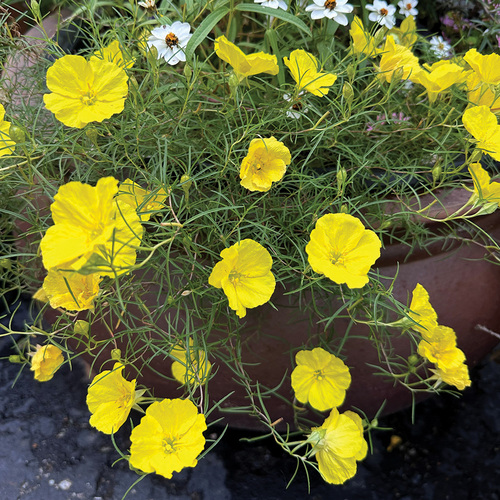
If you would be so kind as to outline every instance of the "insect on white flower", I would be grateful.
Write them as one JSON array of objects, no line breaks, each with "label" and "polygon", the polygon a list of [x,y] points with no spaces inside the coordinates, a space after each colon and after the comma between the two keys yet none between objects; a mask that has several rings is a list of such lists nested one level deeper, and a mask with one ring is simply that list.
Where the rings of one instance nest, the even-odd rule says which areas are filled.
[{"label": "insect on white flower", "polygon": [[352,12],[354,7],[345,0],[313,0],[313,4],[307,6],[305,10],[311,13],[311,18],[314,20],[326,17],[336,22],[341,25],[346,26],[348,23],[348,19],[345,14]]},{"label": "insect on white flower", "polygon": [[191,36],[189,24],[176,21],[169,26],[165,25],[158,28],[153,29],[147,43],[149,47],[156,47],[159,60],[162,56],[169,65],[174,65],[181,61],[184,62],[186,58],[184,51]]},{"label": "insect on white flower", "polygon": [[412,16],[416,17],[418,14],[418,10],[416,9],[417,3],[418,5],[418,0],[402,0],[398,2],[398,6],[400,9],[400,14],[405,15],[405,17]]},{"label": "insect on white flower", "polygon": [[375,22],[390,29],[394,27],[395,23],[395,19],[396,7],[393,5],[388,5],[386,1],[380,0],[374,0],[373,4],[367,4],[366,9],[370,11],[369,17],[368,17],[370,21]]},{"label": "insect on white flower", "polygon": [[273,9],[277,9],[279,8],[286,11],[288,7],[286,3],[282,0],[254,0],[254,3],[260,4],[264,7],[268,7]]}]

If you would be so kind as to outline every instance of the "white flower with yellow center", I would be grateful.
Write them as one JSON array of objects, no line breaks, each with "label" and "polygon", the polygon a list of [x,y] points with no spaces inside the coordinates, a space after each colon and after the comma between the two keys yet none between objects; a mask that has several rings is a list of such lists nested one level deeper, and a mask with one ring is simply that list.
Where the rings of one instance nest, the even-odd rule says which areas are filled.
[{"label": "white flower with yellow center", "polygon": [[311,18],[314,20],[326,17],[333,20],[339,24],[345,26],[348,24],[348,19],[345,14],[353,12],[353,6],[346,1],[348,0],[313,0],[313,4],[307,6],[305,10],[311,13]]},{"label": "white flower with yellow center", "polygon": [[288,7],[286,3],[282,0],[254,0],[254,3],[260,4],[264,7],[268,7],[273,9],[277,9],[279,8],[286,11]]},{"label": "white flower with yellow center", "polygon": [[184,51],[191,36],[189,24],[178,21],[169,26],[165,25],[158,28],[153,29],[147,43],[149,47],[156,47],[159,60],[162,56],[168,64],[175,65],[179,62],[184,62],[186,59]]},{"label": "white flower with yellow center", "polygon": [[411,16],[409,15],[416,17],[418,14],[418,10],[416,9],[417,3],[418,5],[418,0],[400,0],[397,5],[400,9],[400,14],[405,16],[406,17]]},{"label": "white flower with yellow center", "polygon": [[442,36],[434,36],[430,41],[430,49],[436,56],[441,58],[450,57],[453,51],[452,47],[449,43],[444,40]]},{"label": "white flower with yellow center", "polygon": [[365,8],[371,12],[368,17],[370,21],[375,22],[390,29],[394,27],[395,23],[395,19],[396,7],[392,5],[388,5],[386,1],[380,0],[374,0],[373,4],[367,4]]}]

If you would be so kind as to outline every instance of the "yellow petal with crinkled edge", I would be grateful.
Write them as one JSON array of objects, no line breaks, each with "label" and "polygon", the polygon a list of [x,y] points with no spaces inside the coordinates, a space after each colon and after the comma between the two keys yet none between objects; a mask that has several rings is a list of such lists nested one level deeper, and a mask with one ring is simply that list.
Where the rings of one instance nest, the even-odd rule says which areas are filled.
[{"label": "yellow petal with crinkled edge", "polygon": [[466,129],[478,142],[477,147],[489,154],[496,160],[500,161],[500,125],[498,125],[496,116],[493,114],[488,106],[477,106],[466,110],[463,115],[462,120]]}]

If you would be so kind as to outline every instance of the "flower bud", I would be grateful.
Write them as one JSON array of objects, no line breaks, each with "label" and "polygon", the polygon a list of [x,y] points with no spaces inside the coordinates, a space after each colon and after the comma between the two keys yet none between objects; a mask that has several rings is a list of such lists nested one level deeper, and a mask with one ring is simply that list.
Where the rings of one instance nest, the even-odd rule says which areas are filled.
[{"label": "flower bud", "polygon": [[14,363],[22,363],[21,356],[19,355],[10,355],[8,359],[9,359],[9,362]]},{"label": "flower bud", "polygon": [[347,205],[345,204],[343,204],[340,209],[341,214],[342,213],[349,214],[349,210]]},{"label": "flower bud", "polygon": [[356,66],[353,64],[351,63],[347,66],[346,71],[347,75],[349,79],[352,82],[354,80],[356,73]]},{"label": "flower bud", "polygon": [[434,184],[438,182],[439,181],[441,177],[442,171],[441,165],[438,163],[432,168],[432,174],[433,182]]},{"label": "flower bud", "polygon": [[337,172],[336,179],[337,177],[337,188],[339,192],[343,192],[347,178],[347,172],[345,168],[340,168]]},{"label": "flower bud", "polygon": [[21,143],[25,142],[25,133],[23,129],[22,128],[15,125],[11,125],[9,131],[9,135],[10,139],[14,141],[16,143]]},{"label": "flower bud", "polygon": [[185,64],[183,72],[185,77],[188,82],[191,80],[192,76],[192,71],[191,67],[187,64]]},{"label": "flower bud", "polygon": [[186,201],[189,199],[189,190],[193,183],[190,178],[189,175],[185,174],[183,175],[182,175],[180,180],[181,182],[181,186],[183,190],[185,195]]},{"label": "flower bud", "polygon": [[111,354],[111,359],[116,361],[120,361],[121,359],[121,350],[117,348],[116,349],[112,349]]},{"label": "flower bud", "polygon": [[90,330],[90,325],[87,321],[81,320],[77,320],[74,325],[74,333],[76,333],[82,335],[88,335],[88,334]]},{"label": "flower bud", "polygon": [[346,82],[345,82],[342,89],[342,93],[343,97],[349,106],[351,106],[354,96],[354,92],[352,87],[350,83]]}]

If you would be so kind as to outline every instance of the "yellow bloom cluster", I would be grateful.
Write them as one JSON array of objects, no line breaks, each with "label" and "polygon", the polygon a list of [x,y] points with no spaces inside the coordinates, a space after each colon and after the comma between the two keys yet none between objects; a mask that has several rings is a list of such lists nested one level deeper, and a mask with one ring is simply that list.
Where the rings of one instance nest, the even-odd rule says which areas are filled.
[{"label": "yellow bloom cluster", "polygon": [[495,115],[488,106],[482,105],[467,109],[464,113],[462,119],[464,125],[466,129],[477,141],[477,147],[492,156],[495,160],[500,161],[500,126]]},{"label": "yellow bloom cluster", "polygon": [[456,335],[453,329],[438,324],[438,317],[430,302],[428,293],[421,284],[417,284],[413,292],[409,315],[411,319],[416,322],[411,327],[423,336],[418,346],[418,353],[435,365],[434,375],[438,380],[456,386],[460,391],[471,384],[467,367],[464,362],[466,356],[456,345]]},{"label": "yellow bloom cluster", "polygon": [[[112,177],[99,179],[95,187],[78,182],[71,182],[61,186],[51,207],[54,224],[48,229],[41,242],[41,250],[43,263],[48,272],[42,288],[34,297],[39,299],[49,301],[51,306],[79,311],[93,308],[93,302],[99,291],[99,284],[103,276],[113,277],[129,272],[136,260],[136,249],[140,244],[143,232],[140,217],[145,202],[147,211],[143,219],[148,219],[152,212],[159,209],[164,198],[163,194],[152,195],[138,186],[126,183],[121,195],[116,196],[119,189],[117,180]],[[131,186],[137,190],[137,194],[129,195]],[[138,216],[137,209],[141,210]]]}]

